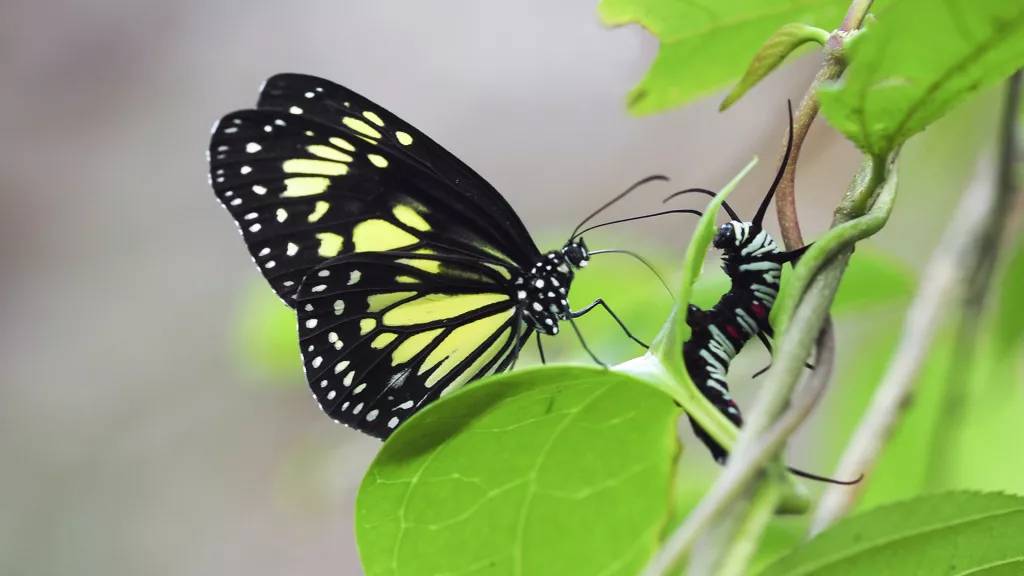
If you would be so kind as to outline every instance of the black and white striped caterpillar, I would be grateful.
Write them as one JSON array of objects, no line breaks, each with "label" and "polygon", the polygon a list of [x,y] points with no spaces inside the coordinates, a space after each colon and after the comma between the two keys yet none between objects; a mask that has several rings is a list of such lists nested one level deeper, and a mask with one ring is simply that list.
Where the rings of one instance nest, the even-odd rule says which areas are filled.
[{"label": "black and white striped caterpillar", "polygon": [[[788,138],[784,157],[771,186],[752,220],[744,222],[726,202],[722,204],[732,220],[719,227],[712,245],[722,251],[722,266],[731,283],[730,289],[707,311],[693,305],[689,306],[686,320],[691,329],[691,337],[683,346],[684,363],[688,372],[702,394],[724,415],[738,427],[742,425],[742,415],[729,390],[726,378],[731,362],[750,339],[757,336],[771,352],[770,338],[774,335],[768,318],[779,290],[783,265],[799,258],[810,245],[784,252],[761,224],[790,159],[793,137],[793,116],[790,105]],[[717,462],[724,464],[728,452],[690,417],[690,421],[696,435],[708,448]],[[861,480],[842,481],[820,476],[789,467],[790,472],[810,479],[839,484],[852,484]],[[697,192],[714,196],[714,192],[704,189],[689,189],[670,195],[666,201],[680,194]]]},{"label": "black and white striped caterpillar", "polygon": [[[712,308],[705,310],[690,304],[686,320],[691,329],[691,337],[683,346],[684,365],[700,391],[714,406],[737,426],[742,426],[742,415],[728,389],[727,375],[731,362],[750,339],[756,336],[770,349],[769,339],[772,335],[769,316],[779,289],[783,264],[799,257],[807,247],[788,252],[782,251],[770,234],[763,229],[762,222],[790,158],[793,134],[792,113],[790,108],[789,134],[784,158],[771,186],[752,220],[745,221],[726,203],[722,204],[732,220],[720,226],[713,240],[713,246],[722,251],[722,268],[731,281],[731,287]],[[724,463],[727,455],[725,449],[714,440],[691,418],[694,432],[709,449],[717,462]],[[690,189],[671,195],[667,200],[680,194],[696,192],[714,195],[705,189]]]}]

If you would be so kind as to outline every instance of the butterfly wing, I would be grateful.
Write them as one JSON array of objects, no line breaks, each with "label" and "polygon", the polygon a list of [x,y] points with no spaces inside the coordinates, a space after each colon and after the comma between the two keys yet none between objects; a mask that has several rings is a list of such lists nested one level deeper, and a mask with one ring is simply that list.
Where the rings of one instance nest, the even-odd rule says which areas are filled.
[{"label": "butterfly wing", "polygon": [[438,396],[469,381],[506,367],[518,345],[527,335],[502,272],[462,254],[431,249],[411,251],[357,252],[334,258],[310,273],[301,284],[296,299],[303,364],[315,398],[328,416],[374,436],[387,437],[401,421]]},{"label": "butterfly wing", "polygon": [[302,278],[325,261],[348,253],[434,247],[490,260],[510,271],[537,260],[539,252],[519,219],[499,193],[482,178],[433,141],[393,115],[351,91],[321,78],[286,73],[269,79],[263,87],[257,109],[229,113],[215,127],[210,147],[211,181],[216,194],[238,223],[251,255],[273,288],[290,306]]}]

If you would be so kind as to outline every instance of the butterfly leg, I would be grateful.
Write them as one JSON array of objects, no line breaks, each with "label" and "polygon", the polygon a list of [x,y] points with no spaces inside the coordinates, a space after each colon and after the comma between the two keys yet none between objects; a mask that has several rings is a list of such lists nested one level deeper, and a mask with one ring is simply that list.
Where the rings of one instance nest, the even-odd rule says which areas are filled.
[{"label": "butterfly leg", "polygon": [[594,360],[594,362],[605,368],[609,367],[597,357],[587,344],[574,320],[574,316],[570,315],[567,319],[575,332],[581,344],[590,357]]},{"label": "butterfly leg", "polygon": [[546,360],[541,340],[541,332],[537,330],[536,335],[536,342],[540,358],[542,364],[546,364]]},{"label": "butterfly leg", "polygon": [[650,347],[645,343],[632,334],[622,321],[611,309],[603,299],[599,298],[578,311],[574,311],[570,313],[570,318],[579,318],[598,306],[603,307],[608,314],[613,318],[627,336],[645,349]]}]

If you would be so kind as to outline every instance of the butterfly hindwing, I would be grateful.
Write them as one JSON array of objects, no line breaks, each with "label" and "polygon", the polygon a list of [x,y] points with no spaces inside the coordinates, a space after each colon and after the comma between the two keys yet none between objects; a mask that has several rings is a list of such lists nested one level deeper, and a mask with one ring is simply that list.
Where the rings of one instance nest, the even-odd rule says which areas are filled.
[{"label": "butterfly hindwing", "polygon": [[386,437],[400,422],[438,395],[502,366],[522,328],[501,272],[461,255],[422,250],[355,253],[338,257],[320,266],[303,281],[296,298],[304,368],[315,398],[328,416],[375,436]]}]

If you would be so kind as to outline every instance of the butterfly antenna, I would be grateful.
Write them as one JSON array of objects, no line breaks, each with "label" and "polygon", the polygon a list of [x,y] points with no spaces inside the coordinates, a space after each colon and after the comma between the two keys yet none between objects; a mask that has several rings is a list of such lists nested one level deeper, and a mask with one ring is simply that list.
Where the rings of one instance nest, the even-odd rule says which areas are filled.
[{"label": "butterfly antenna", "polygon": [[581,221],[574,229],[570,239],[575,238],[579,229],[596,216],[603,211],[628,195],[638,188],[648,183],[655,181],[669,181],[667,176],[656,174],[642,179],[634,183],[625,190],[598,208]]},{"label": "butterfly antenna", "polygon": [[[701,188],[690,188],[673,193],[662,201],[665,203],[674,198],[681,195],[697,193],[713,197],[717,195],[716,193],[710,190]],[[731,218],[736,221],[742,221],[737,212],[725,201],[723,201],[722,205],[730,217]]]},{"label": "butterfly antenna", "polygon": [[787,100],[787,104],[789,123],[787,142],[785,154],[774,180],[752,221],[754,227],[758,232],[761,228],[762,221],[767,211],[769,205],[788,165],[792,149],[794,126],[792,106],[791,101]]},{"label": "butterfly antenna", "polygon": [[669,214],[693,214],[699,216],[703,215],[700,211],[689,209],[676,209],[647,214],[605,222],[587,227],[581,230],[575,231],[573,235],[570,237],[570,241],[581,235],[586,233],[592,230],[611,225],[638,220],[656,217]]},{"label": "butterfly antenna", "polygon": [[843,486],[855,485],[863,480],[864,476],[863,474],[859,475],[855,480],[840,480],[811,473],[792,467],[787,467],[788,470],[795,475],[807,479],[835,485],[845,485]]},{"label": "butterfly antenna", "polygon": [[675,300],[674,294],[662,275],[658,271],[655,266],[642,256],[639,254],[628,250],[620,249],[607,249],[603,250],[591,251],[587,254],[591,256],[598,254],[610,254],[608,253],[624,254],[632,257],[639,261],[651,271],[656,276],[671,298]]}]

